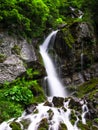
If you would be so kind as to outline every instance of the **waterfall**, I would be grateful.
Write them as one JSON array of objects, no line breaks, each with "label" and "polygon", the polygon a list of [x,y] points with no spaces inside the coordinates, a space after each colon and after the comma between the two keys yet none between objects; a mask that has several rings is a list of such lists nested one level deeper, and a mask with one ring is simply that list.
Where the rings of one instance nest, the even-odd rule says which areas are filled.
[{"label": "waterfall", "polygon": [[[86,118],[85,120],[86,115],[89,111],[87,106],[87,102],[82,100],[77,102],[77,101],[75,102],[71,97],[69,98],[63,98],[67,96],[67,95],[63,85],[61,83],[59,79],[53,63],[48,53],[48,49],[50,42],[51,38],[53,37],[55,38],[57,31],[53,31],[45,40],[41,46],[40,47],[40,54],[42,55],[43,61],[44,62],[47,74],[47,77],[45,77],[45,81],[46,79],[49,85],[50,92],[50,96],[52,97],[48,97],[46,102],[36,105],[34,107],[31,114],[29,114],[25,111],[22,115],[21,117],[14,119],[14,118],[8,121],[9,122],[4,122],[0,124],[0,130],[15,130],[10,127],[11,122],[12,123],[18,123],[19,126],[20,124],[20,129],[23,130],[39,130],[41,126],[43,127],[42,130],[45,126],[45,129],[50,130],[56,130],[63,129],[63,127],[67,130],[83,130],[79,128],[78,127],[79,120],[82,124],[86,124]],[[73,100],[75,103],[76,110],[75,110],[72,108],[70,103],[72,102]],[[78,106],[80,108],[81,106],[80,115],[79,113],[77,110],[78,110]],[[75,121],[72,124],[71,119]],[[72,117],[74,114],[74,120]],[[76,106],[76,102],[79,104],[77,105]],[[47,84],[46,86],[45,84],[45,90],[46,88]],[[54,96],[58,96],[59,97],[54,97]],[[60,102],[60,106],[58,106],[59,104]]]},{"label": "waterfall", "polygon": [[55,67],[49,55],[47,49],[48,51],[48,47],[51,39],[52,37],[54,39],[58,31],[53,31],[53,32],[48,35],[50,36],[48,36],[40,47],[40,53],[43,59],[44,64],[46,69],[47,77],[47,79],[49,87],[50,92],[50,96],[56,96],[63,97],[67,96],[67,92],[66,94],[64,87],[61,83],[56,72]]}]

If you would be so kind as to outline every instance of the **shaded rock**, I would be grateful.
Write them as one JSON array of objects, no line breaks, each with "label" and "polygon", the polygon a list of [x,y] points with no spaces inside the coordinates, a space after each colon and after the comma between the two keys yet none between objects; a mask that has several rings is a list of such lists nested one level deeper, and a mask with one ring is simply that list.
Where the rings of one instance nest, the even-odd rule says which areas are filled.
[{"label": "shaded rock", "polygon": [[88,105],[90,116],[91,119],[97,118],[98,112],[95,106],[95,103],[88,101]]},{"label": "shaded rock", "polygon": [[95,76],[98,77],[98,64],[96,64],[95,67]]},{"label": "shaded rock", "polygon": [[89,70],[85,71],[84,70],[83,75],[85,79],[85,81],[89,81],[91,78],[91,76],[89,72],[87,71]]},{"label": "shaded rock", "polygon": [[67,77],[62,80],[65,85],[68,86],[72,84],[72,82],[71,78]]},{"label": "shaded rock", "polygon": [[[91,79],[93,77],[97,77],[98,73],[97,74],[97,69],[94,71],[93,72],[91,66],[95,63],[94,58],[98,51],[98,49],[94,49],[96,48],[94,44],[95,42],[96,44],[96,40],[93,27],[92,26],[90,23],[82,22],[74,22],[70,25],[67,25],[59,31],[58,32],[56,36],[55,42],[53,46],[54,51],[56,54],[58,58],[58,66],[57,66],[60,70],[60,76],[64,82],[65,85],[79,85],[86,81]],[[90,68],[90,71],[88,71],[88,68]],[[84,75],[83,73],[84,71]]]},{"label": "shaded rock", "polygon": [[61,123],[58,130],[67,130],[67,128],[65,124]]},{"label": "shaded rock", "polygon": [[28,105],[26,109],[26,113],[29,114],[31,114],[36,108],[37,104],[30,104],[32,105]]},{"label": "shaded rock", "polygon": [[72,78],[74,85],[76,85],[80,84],[84,82],[84,80],[81,74],[80,73],[76,73],[72,75],[74,76]]},{"label": "shaded rock", "polygon": [[49,120],[52,120],[52,118],[54,114],[52,110],[50,109],[47,111],[49,115]]},{"label": "shaded rock", "polygon": [[48,124],[48,120],[45,118],[40,121],[40,125],[38,126],[38,130],[44,129],[42,130],[48,130],[48,126],[49,128]]},{"label": "shaded rock", "polygon": [[55,107],[62,107],[63,106],[64,98],[60,97],[53,97],[52,103],[53,103]]},{"label": "shaded rock", "polygon": [[72,98],[71,96],[70,100],[69,105],[70,108],[81,112],[81,104],[78,98]]},{"label": "shaded rock", "polygon": [[29,128],[27,127],[29,126],[31,122],[30,119],[22,119],[21,123],[23,126],[23,128],[24,130]]},{"label": "shaded rock", "polygon": [[61,29],[67,26],[67,24],[60,24],[58,27],[58,29]]},{"label": "shaded rock", "polygon": [[52,107],[52,103],[48,101],[47,100],[44,104],[44,106],[47,106]]}]

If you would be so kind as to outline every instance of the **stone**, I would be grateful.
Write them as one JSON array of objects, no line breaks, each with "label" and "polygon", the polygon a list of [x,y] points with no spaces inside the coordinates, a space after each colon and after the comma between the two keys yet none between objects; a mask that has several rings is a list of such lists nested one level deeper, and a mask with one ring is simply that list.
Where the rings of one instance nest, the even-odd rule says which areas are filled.
[{"label": "stone", "polygon": [[76,110],[77,111],[81,112],[81,104],[78,98],[70,97],[69,107],[72,109]]},{"label": "stone", "polygon": [[38,130],[44,129],[43,130],[45,129],[48,130],[48,126],[49,128],[48,123],[48,122],[47,118],[45,118],[40,121],[40,125],[38,126]]},{"label": "stone", "polygon": [[95,76],[98,77],[98,64],[96,64],[95,67]]},{"label": "stone", "polygon": [[11,81],[15,79],[15,78],[19,76],[26,71],[25,67],[24,67],[23,63],[17,56],[13,55],[11,55],[11,56],[7,58],[4,62],[5,63],[0,64],[0,83],[4,83],[6,81]]},{"label": "stone", "polygon": [[83,75],[85,79],[85,81],[89,81],[91,78],[91,76],[89,72],[85,70],[83,73]]},{"label": "stone", "polygon": [[21,58],[27,62],[36,61],[37,59],[37,58],[35,54],[34,49],[32,45],[27,43],[25,39],[24,42],[23,41],[22,46],[20,54]]},{"label": "stone", "polygon": [[71,84],[72,82],[71,78],[67,77],[63,79],[63,83],[67,86]]},{"label": "stone", "polygon": [[[98,77],[98,71],[94,69],[92,70],[91,66],[94,64],[94,58],[97,54],[98,49],[93,49],[95,48],[94,43],[96,42],[95,33],[94,35],[94,30],[91,24],[86,22],[73,22],[70,26],[66,25],[63,29],[62,27],[58,32],[56,36],[55,42],[53,48],[58,58],[58,68],[60,68],[60,76],[65,85],[79,85],[89,80],[94,77]],[[91,70],[89,71],[88,72],[88,67]],[[81,54],[83,54],[83,57],[81,57]],[[97,66],[96,68],[98,68]],[[70,80],[71,78],[71,82]],[[94,70],[96,71],[93,71]]]},{"label": "stone", "polygon": [[[28,64],[32,64],[33,67],[35,67],[35,63],[37,63],[37,58],[33,45],[27,42],[26,39],[21,39],[17,38],[17,36],[13,35],[15,36],[10,36],[6,33],[8,32],[0,32],[0,54],[1,54],[3,55],[0,55],[4,57],[3,60],[1,56],[1,58],[0,67],[0,83],[2,83],[2,84],[6,81],[10,82],[12,81],[26,72]],[[37,69],[39,66],[40,65],[37,65]]]},{"label": "stone", "polygon": [[27,130],[31,122],[30,119],[22,119],[20,123],[23,125],[23,129],[26,130]]},{"label": "stone", "polygon": [[37,104],[30,104],[32,105],[28,105],[26,108],[26,112],[27,114],[31,114],[32,112],[36,110],[36,108]]},{"label": "stone", "polygon": [[76,73],[72,75],[74,76],[72,78],[74,85],[79,85],[83,83],[84,81],[83,77],[82,77],[81,73]]},{"label": "stone", "polygon": [[44,106],[47,106],[52,107],[52,103],[48,101],[47,100],[44,104]]},{"label": "stone", "polygon": [[62,107],[63,106],[64,98],[60,97],[53,97],[52,104],[53,102],[54,107]]}]

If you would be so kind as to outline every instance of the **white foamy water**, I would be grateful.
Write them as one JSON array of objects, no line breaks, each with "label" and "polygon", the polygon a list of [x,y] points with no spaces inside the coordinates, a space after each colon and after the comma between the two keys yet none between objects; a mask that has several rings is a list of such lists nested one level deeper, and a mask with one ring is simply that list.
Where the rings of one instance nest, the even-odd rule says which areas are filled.
[{"label": "white foamy water", "polygon": [[[31,124],[29,125],[28,130],[37,130],[39,128],[41,120],[44,119],[48,119],[48,122],[47,123],[49,128],[47,129],[50,130],[58,130],[60,126],[61,123],[65,124],[67,128],[67,130],[79,130],[77,127],[77,123],[76,125],[77,119],[74,125],[71,124],[70,119],[71,110],[69,108],[69,101],[71,100],[66,101],[68,102],[64,102],[64,107],[65,109],[53,107],[45,106],[44,107],[43,103],[38,105],[36,109],[38,110],[38,113],[37,114],[33,114],[33,113],[25,117],[25,119],[29,119],[31,120]],[[52,117],[53,118],[49,119],[49,112],[47,111],[51,111],[52,113]],[[65,110],[66,108],[66,112]]]},{"label": "white foamy water", "polygon": [[45,40],[41,46],[40,47],[40,53],[43,59],[44,64],[46,69],[47,75],[48,85],[49,83],[50,96],[56,96],[63,97],[67,96],[67,94],[64,87],[61,83],[59,79],[55,69],[56,69],[47,51],[48,47],[49,44],[52,37],[56,35],[57,31],[53,31]]},{"label": "white foamy water", "polygon": [[[85,103],[84,105],[83,103],[82,110],[82,117],[81,115],[82,119],[82,123],[85,124],[86,124],[86,117],[85,119],[86,114],[90,111],[89,110],[87,106],[87,103]],[[85,100],[85,102],[86,102],[86,101]]]}]

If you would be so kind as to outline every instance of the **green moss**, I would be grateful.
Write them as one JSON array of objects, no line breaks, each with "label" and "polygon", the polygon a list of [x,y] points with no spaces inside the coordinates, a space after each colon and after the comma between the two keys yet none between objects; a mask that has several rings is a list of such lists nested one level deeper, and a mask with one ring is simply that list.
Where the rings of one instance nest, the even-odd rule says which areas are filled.
[{"label": "green moss", "polygon": [[98,127],[96,126],[92,126],[92,130],[98,130]]},{"label": "green moss", "polygon": [[50,109],[47,111],[49,115],[49,120],[51,120],[54,114],[52,110]]},{"label": "green moss", "polygon": [[48,122],[46,118],[45,118],[43,119],[42,119],[38,128],[38,130],[48,130]]},{"label": "green moss", "polygon": [[21,128],[20,124],[16,122],[12,122],[10,125],[10,126],[12,129],[13,130],[21,130]]},{"label": "green moss", "polygon": [[1,53],[0,54],[0,63],[1,63],[6,59],[6,55]]},{"label": "green moss", "polygon": [[94,122],[98,124],[98,118],[96,118],[95,117]]},{"label": "green moss", "polygon": [[23,125],[23,129],[26,129],[27,130],[29,125],[30,125],[31,121],[28,119],[22,119],[21,124]]},{"label": "green moss", "polygon": [[62,30],[64,35],[63,38],[64,39],[66,44],[71,48],[72,48],[72,46],[75,42],[75,40],[70,31],[69,28],[65,28]]},{"label": "green moss", "polygon": [[71,111],[70,120],[73,126],[75,123],[75,122],[77,119],[74,111]]},{"label": "green moss", "polygon": [[2,39],[0,39],[0,46],[1,46],[4,40]]},{"label": "green moss", "polygon": [[12,52],[18,54],[16,55],[20,55],[21,47],[20,49],[19,45],[14,45],[13,49],[12,47]]},{"label": "green moss", "polygon": [[65,124],[63,123],[61,123],[60,126],[60,130],[67,130],[67,128]]},{"label": "green moss", "polygon": [[77,96],[80,97],[84,97],[85,94],[89,94],[90,99],[94,97],[93,96],[97,91],[98,93],[98,88],[97,90],[96,86],[98,83],[98,78],[95,78],[91,80],[87,82],[86,82],[82,85],[78,87],[78,92]]},{"label": "green moss", "polygon": [[82,124],[82,122],[78,122],[78,128],[80,128],[82,130],[90,130],[90,127],[86,124]]}]

